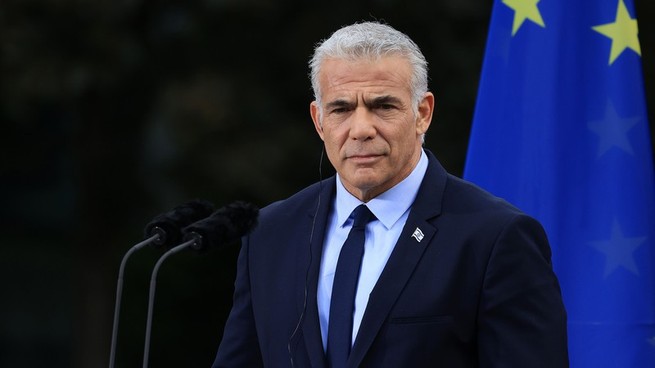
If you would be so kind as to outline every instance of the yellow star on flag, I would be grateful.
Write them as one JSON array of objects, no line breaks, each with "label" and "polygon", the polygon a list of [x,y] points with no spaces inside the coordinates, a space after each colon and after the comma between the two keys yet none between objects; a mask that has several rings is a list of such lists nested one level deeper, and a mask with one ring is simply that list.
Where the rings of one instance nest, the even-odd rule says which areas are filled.
[{"label": "yellow star on flag", "polygon": [[503,0],[502,3],[514,10],[515,14],[514,15],[512,30],[512,36],[514,36],[526,19],[528,19],[540,26],[545,28],[545,24],[543,20],[537,5],[541,0]]},{"label": "yellow star on flag", "polygon": [[592,27],[593,30],[611,39],[612,43],[609,60],[609,66],[627,49],[631,49],[641,56],[641,51],[638,36],[638,27],[636,19],[631,18],[623,0],[619,0],[615,21],[613,23],[609,23]]}]

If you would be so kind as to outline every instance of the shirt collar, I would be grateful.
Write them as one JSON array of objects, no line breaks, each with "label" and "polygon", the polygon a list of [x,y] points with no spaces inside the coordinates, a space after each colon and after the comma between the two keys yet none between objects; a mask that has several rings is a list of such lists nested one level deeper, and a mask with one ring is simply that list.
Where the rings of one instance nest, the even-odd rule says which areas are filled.
[{"label": "shirt collar", "polygon": [[[427,170],[428,160],[425,152],[421,149],[421,155],[418,163],[409,176],[391,188],[372,199],[366,204],[376,218],[388,229],[394,225],[410,207],[415,199],[424,176]],[[363,203],[347,191],[343,185],[337,173],[335,206],[337,223],[340,227],[345,226],[348,219],[353,210],[359,205]]]}]

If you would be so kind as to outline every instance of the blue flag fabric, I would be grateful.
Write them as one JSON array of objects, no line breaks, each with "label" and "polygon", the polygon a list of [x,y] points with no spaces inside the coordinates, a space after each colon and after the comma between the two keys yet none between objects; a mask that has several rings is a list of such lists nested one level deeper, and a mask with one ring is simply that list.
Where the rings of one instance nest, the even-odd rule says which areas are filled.
[{"label": "blue flag fabric", "polygon": [[553,252],[553,265],[561,284],[569,322],[569,351],[571,367],[655,367],[655,183],[641,68],[641,55],[635,11],[632,0],[495,0],[465,169],[465,178],[507,200],[542,222],[548,234]]}]

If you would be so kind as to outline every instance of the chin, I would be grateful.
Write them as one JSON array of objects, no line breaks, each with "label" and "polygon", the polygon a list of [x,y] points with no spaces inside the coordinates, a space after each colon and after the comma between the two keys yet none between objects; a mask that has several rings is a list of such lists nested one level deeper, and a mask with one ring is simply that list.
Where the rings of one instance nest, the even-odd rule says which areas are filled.
[{"label": "chin", "polygon": [[367,179],[365,180],[358,180],[354,181],[354,186],[359,190],[363,192],[367,192],[379,187],[382,185],[382,181],[378,180]]}]

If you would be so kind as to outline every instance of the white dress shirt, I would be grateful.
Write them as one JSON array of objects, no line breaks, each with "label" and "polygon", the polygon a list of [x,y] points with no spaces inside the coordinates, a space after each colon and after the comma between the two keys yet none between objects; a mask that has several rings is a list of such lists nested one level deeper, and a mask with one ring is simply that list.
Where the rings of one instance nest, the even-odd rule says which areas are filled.
[{"label": "white dress shirt", "polygon": [[[420,160],[408,177],[390,189],[372,199],[366,204],[375,217],[366,227],[364,252],[355,300],[352,343],[354,342],[368,302],[369,295],[373,289],[393,250],[403,228],[428,166],[428,158],[422,150]],[[339,176],[337,174],[336,187],[336,195],[328,218],[318,283],[317,300],[323,346],[326,351],[332,286],[339,254],[352,226],[353,220],[350,216],[353,210],[362,202],[347,191],[344,187]]]}]

